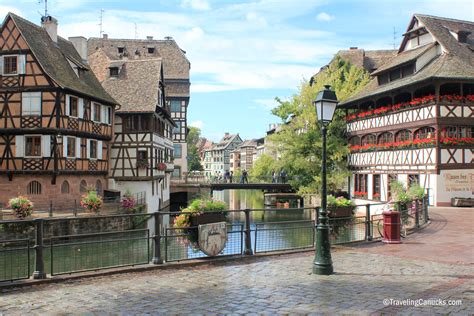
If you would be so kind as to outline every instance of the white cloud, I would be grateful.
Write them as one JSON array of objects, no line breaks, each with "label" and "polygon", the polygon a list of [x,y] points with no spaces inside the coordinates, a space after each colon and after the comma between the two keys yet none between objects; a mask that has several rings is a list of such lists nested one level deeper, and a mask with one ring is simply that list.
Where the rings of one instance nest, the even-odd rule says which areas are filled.
[{"label": "white cloud", "polygon": [[267,27],[268,25],[268,24],[265,18],[261,16],[254,12],[249,12],[248,14],[247,12],[246,18],[250,23],[254,23],[256,25],[260,27]]},{"label": "white cloud", "polygon": [[278,106],[278,104],[275,99],[255,99],[254,102],[258,104],[266,110],[270,110],[269,111]]},{"label": "white cloud", "polygon": [[325,12],[323,12],[319,13],[316,17],[317,20],[319,21],[328,22],[334,19],[334,16],[332,16]]},{"label": "white cloud", "polygon": [[192,122],[189,125],[193,127],[195,127],[201,129],[203,128],[204,124],[205,123],[201,120],[196,121]]},{"label": "white cloud", "polygon": [[3,18],[5,17],[7,13],[11,12],[21,16],[22,14],[20,10],[14,7],[10,6],[6,6],[0,5],[0,23],[3,22]]},{"label": "white cloud", "polygon": [[211,8],[209,4],[206,0],[183,0],[181,3],[181,7],[186,8],[191,8],[195,10],[198,10],[202,11],[206,10],[210,10]]}]

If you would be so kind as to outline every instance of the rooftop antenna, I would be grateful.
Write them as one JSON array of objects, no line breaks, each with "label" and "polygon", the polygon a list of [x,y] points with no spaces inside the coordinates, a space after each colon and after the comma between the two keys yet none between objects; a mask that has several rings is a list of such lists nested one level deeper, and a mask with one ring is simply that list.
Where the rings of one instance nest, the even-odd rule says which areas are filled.
[{"label": "rooftop antenna", "polygon": [[44,2],[44,17],[48,16],[48,13],[47,0],[38,0],[38,2],[39,4],[43,2]]},{"label": "rooftop antenna", "polygon": [[393,27],[393,48],[395,51],[396,47],[396,36],[397,34],[396,29],[397,28]]},{"label": "rooftop antenna", "polygon": [[102,9],[100,11],[100,23],[98,24],[100,27],[100,31],[99,38],[102,38],[102,34],[104,33],[103,28],[103,13],[106,11]]},{"label": "rooftop antenna", "polygon": [[134,23],[135,31],[135,39],[139,38],[138,37],[137,27],[137,23]]}]

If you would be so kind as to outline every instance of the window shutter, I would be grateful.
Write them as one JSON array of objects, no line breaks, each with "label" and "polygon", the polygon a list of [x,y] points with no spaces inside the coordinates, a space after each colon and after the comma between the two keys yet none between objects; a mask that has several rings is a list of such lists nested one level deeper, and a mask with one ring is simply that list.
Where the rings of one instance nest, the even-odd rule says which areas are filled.
[{"label": "window shutter", "polygon": [[103,151],[102,145],[103,147],[102,143],[103,143],[102,141],[98,141],[97,144],[97,158],[100,160],[102,160],[102,149]]},{"label": "window shutter", "polygon": [[77,137],[76,140],[76,158],[81,158],[81,138]]},{"label": "window shutter", "polygon": [[4,61],[3,56],[0,56],[0,74],[4,75],[3,74],[3,67]]},{"label": "window shutter", "polygon": [[15,151],[15,157],[23,157],[24,155],[24,136],[22,135],[17,135],[15,138],[15,142],[16,146]]},{"label": "window shutter", "polygon": [[26,55],[18,55],[18,74],[25,74],[26,62]]},{"label": "window shutter", "polygon": [[68,138],[67,136],[63,136],[62,138],[63,146],[63,157],[67,157],[67,148]]},{"label": "window shutter", "polygon": [[86,139],[86,158],[89,159],[90,159],[90,140],[88,139]]},{"label": "window shutter", "polygon": [[79,98],[78,101],[78,117],[80,118],[84,118],[84,100],[83,98]]},{"label": "window shutter", "polygon": [[51,136],[49,135],[42,135],[42,150],[43,148],[42,156],[45,157],[50,157],[51,145]]},{"label": "window shutter", "polygon": [[65,115],[69,116],[70,114],[70,97],[71,96],[67,95],[65,97]]}]

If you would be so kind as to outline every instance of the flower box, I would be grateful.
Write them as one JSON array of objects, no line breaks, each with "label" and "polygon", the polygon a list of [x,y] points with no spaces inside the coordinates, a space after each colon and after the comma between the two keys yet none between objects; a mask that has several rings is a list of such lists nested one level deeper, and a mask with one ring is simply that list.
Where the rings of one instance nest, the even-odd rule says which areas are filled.
[{"label": "flower box", "polygon": [[338,218],[351,217],[355,208],[355,207],[351,205],[352,206],[329,206],[328,209],[328,216],[331,218]]},{"label": "flower box", "polygon": [[451,201],[451,206],[458,207],[474,207],[474,199],[470,198],[452,198]]},{"label": "flower box", "polygon": [[191,227],[196,227],[200,225],[219,222],[224,222],[226,219],[224,213],[203,213],[199,214],[193,215],[191,217]]}]

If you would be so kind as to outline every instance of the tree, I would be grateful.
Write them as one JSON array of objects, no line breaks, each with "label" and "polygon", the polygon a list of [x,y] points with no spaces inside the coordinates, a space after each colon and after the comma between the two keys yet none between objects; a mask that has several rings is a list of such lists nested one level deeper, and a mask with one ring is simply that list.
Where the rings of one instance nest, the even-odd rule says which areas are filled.
[{"label": "tree", "polygon": [[188,163],[188,171],[202,171],[203,169],[200,159],[198,146],[200,138],[200,134],[201,132],[199,128],[190,126],[187,138],[188,151],[187,155]]},{"label": "tree", "polygon": [[277,161],[272,157],[266,154],[262,154],[259,158],[255,160],[251,169],[249,172],[250,176],[255,178],[272,176],[271,175],[273,170],[277,170]]},{"label": "tree", "polygon": [[[363,88],[370,80],[369,74],[363,69],[354,65],[338,56],[336,56],[326,68],[313,77],[314,83],[311,87],[306,81],[301,84],[298,94],[293,95],[289,101],[283,101],[277,98],[276,99],[280,106],[272,110],[273,114],[281,118],[283,122],[281,131],[269,136],[269,140],[282,157],[277,164],[286,170],[291,178],[290,184],[301,193],[310,192],[319,192],[321,187],[321,180],[320,176],[322,163],[321,159],[322,145],[321,129],[316,120],[315,109],[313,103],[318,92],[323,89],[325,84],[330,84],[336,92],[339,101],[343,101]],[[327,151],[328,189],[335,190],[343,187],[349,174],[346,159],[349,152],[345,135],[346,126],[344,110],[337,110],[333,122],[328,126]]]}]

